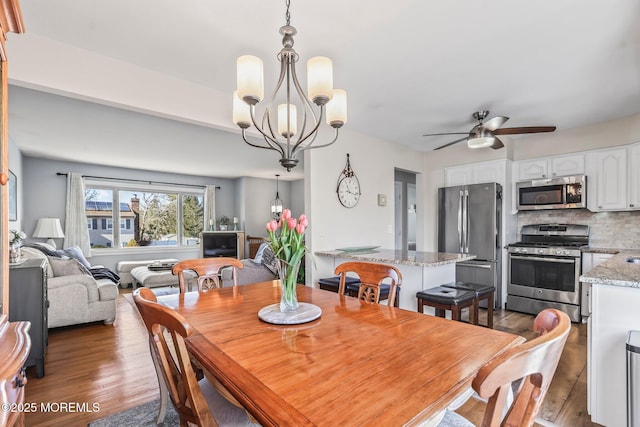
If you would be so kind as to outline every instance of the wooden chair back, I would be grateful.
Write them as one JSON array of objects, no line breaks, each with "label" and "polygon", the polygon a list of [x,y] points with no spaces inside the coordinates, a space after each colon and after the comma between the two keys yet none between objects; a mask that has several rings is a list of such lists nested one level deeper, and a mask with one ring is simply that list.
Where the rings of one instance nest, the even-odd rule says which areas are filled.
[{"label": "wooden chair back", "polygon": [[[481,397],[488,399],[482,426],[532,426],[555,372],[572,324],[567,314],[555,309],[545,309],[535,317],[533,328],[540,336],[513,348],[500,355],[483,367],[473,381],[473,388]],[[515,393],[514,400],[503,419],[503,411],[513,382],[522,379],[519,389]]]},{"label": "wooden chair back", "polygon": [[204,258],[192,259],[180,261],[173,266],[172,271],[173,275],[178,275],[180,291],[182,293],[186,292],[186,286],[184,274],[185,271],[194,271],[197,275],[197,279],[198,291],[207,290],[213,288],[219,288],[223,285],[220,280],[220,270],[225,267],[231,267],[233,270],[233,285],[237,287],[237,269],[242,269],[243,265],[241,261],[235,258],[225,257],[212,257],[210,258]]},{"label": "wooden chair back", "polygon": [[268,243],[268,239],[263,237],[247,236],[247,238],[249,249],[249,257],[250,259],[254,259],[261,244],[264,243]]},{"label": "wooden chair back", "polygon": [[[158,361],[173,404],[180,417],[181,425],[185,426],[190,423],[200,426],[218,426],[211,414],[206,400],[201,391],[196,374],[192,366],[189,354],[185,344],[185,339],[193,333],[193,329],[183,317],[173,310],[158,303],[155,295],[150,289],[142,287],[136,290],[133,297],[150,336],[151,350]],[[167,339],[165,332],[170,335],[171,340]]]},{"label": "wooden chair back", "polygon": [[351,272],[357,274],[361,283],[358,292],[358,298],[365,301],[373,303],[379,303],[382,283],[385,279],[390,279],[390,285],[388,301],[388,306],[393,306],[395,302],[397,288],[401,285],[402,277],[401,272],[395,267],[391,265],[369,262],[346,262],[336,267],[335,274],[340,274],[340,280],[338,293],[345,296],[346,288],[345,284],[347,273]]}]

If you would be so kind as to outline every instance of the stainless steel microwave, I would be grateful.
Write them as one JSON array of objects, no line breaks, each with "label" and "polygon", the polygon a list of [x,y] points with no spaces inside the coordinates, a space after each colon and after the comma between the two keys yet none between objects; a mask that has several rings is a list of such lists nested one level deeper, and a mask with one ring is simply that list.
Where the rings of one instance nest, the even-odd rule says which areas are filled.
[{"label": "stainless steel microwave", "polygon": [[526,210],[559,209],[582,208],[586,208],[586,175],[580,175],[525,181],[516,183],[517,210]]}]

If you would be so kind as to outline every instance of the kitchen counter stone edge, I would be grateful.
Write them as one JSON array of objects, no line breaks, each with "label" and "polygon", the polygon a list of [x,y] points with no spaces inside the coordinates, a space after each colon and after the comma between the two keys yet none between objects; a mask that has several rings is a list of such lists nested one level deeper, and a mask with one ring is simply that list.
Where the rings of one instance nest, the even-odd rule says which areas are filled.
[{"label": "kitchen counter stone edge", "polygon": [[318,251],[314,253],[317,256],[352,259],[360,261],[374,262],[425,267],[435,267],[458,262],[473,260],[477,256],[466,254],[432,252],[410,251],[405,251],[385,249],[377,249],[379,250],[364,252],[347,252],[338,250],[322,251]]},{"label": "kitchen counter stone edge", "polygon": [[625,287],[640,288],[640,264],[627,262],[628,258],[634,256],[640,256],[640,250],[626,250],[622,249],[610,259],[605,261],[588,272],[584,275],[580,276],[580,281],[588,283]]}]

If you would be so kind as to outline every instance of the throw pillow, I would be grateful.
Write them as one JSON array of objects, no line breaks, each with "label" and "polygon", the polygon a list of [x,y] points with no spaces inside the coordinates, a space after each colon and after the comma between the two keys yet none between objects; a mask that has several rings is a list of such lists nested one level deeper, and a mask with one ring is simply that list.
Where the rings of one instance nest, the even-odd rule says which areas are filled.
[{"label": "throw pillow", "polygon": [[84,255],[82,251],[79,246],[72,246],[65,249],[55,251],[59,257],[67,257],[75,259],[79,261],[82,265],[88,269],[90,269],[91,265]]},{"label": "throw pillow", "polygon": [[268,247],[268,243],[262,243],[259,247],[258,251],[257,251],[255,256],[254,259],[250,260],[251,261],[255,264],[257,265],[261,265],[263,260],[263,254],[266,247]]},{"label": "throw pillow", "polygon": [[71,275],[92,275],[78,260],[71,258],[66,259],[48,256],[48,261],[52,269],[54,277],[66,276]]},{"label": "throw pillow", "polygon": [[278,276],[278,260],[270,247],[266,245],[266,247],[263,251],[262,260],[262,264],[268,269],[276,276]]}]

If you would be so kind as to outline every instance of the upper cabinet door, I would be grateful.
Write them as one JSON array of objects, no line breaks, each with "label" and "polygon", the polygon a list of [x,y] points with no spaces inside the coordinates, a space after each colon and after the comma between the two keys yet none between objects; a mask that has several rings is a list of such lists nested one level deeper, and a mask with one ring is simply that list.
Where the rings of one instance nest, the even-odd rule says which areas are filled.
[{"label": "upper cabinet door", "polygon": [[579,155],[561,156],[539,159],[527,160],[519,162],[519,180],[527,180],[558,177],[562,176],[583,175],[585,171],[584,155],[580,154]]},{"label": "upper cabinet door", "polygon": [[520,161],[518,166],[519,172],[519,180],[527,180],[543,178],[549,178],[549,161],[546,159],[536,159],[532,160]]},{"label": "upper cabinet door", "polygon": [[629,193],[628,207],[631,209],[640,209],[640,144],[636,144],[628,149],[629,183]]},{"label": "upper cabinet door", "polygon": [[565,156],[555,157],[550,160],[551,164],[550,167],[552,177],[582,175],[585,173],[585,162],[584,155],[573,155],[571,156]]},{"label": "upper cabinet door", "polygon": [[596,178],[597,182],[596,188],[597,206],[597,210],[625,210],[627,207],[627,194],[628,190],[627,181],[628,176],[627,171],[627,148],[602,151],[595,153],[595,157],[597,172]]}]

